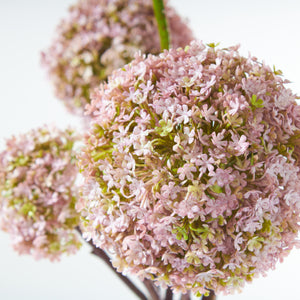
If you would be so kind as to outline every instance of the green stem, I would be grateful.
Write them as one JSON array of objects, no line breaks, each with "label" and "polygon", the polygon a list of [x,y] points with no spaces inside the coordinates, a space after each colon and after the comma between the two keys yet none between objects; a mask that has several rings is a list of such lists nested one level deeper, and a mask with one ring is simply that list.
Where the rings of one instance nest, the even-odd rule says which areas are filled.
[{"label": "green stem", "polygon": [[161,50],[167,49],[168,51],[169,47],[169,35],[168,31],[167,22],[164,10],[164,5],[163,0],[153,0],[153,4],[154,12],[157,22],[160,39]]}]

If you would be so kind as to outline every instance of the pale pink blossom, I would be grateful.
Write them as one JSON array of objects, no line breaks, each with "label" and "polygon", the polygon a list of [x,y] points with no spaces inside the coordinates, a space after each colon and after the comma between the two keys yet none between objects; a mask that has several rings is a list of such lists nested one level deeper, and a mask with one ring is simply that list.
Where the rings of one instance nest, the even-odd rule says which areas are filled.
[{"label": "pale pink blossom", "polygon": [[[56,34],[52,44],[42,55],[42,61],[53,84],[55,89],[56,96],[63,101],[66,106],[71,112],[83,115],[85,105],[91,102],[90,95],[100,82],[105,80],[115,70],[130,62],[135,56],[137,52],[157,54],[160,52],[160,41],[152,5],[152,0],[77,0],[77,3],[69,7],[69,14],[58,25]],[[175,11],[166,0],[165,7],[172,47],[185,47],[193,38],[192,32],[187,25]],[[146,97],[151,90],[151,81],[147,81],[139,86],[145,91],[143,95],[131,91],[127,101],[133,96],[140,101]],[[144,83],[147,87],[145,90]]]},{"label": "pale pink blossom", "polygon": [[[83,187],[80,213],[84,221],[83,231],[97,245],[116,254],[115,262],[120,272],[130,272],[144,278],[152,278],[156,283],[165,287],[169,285],[174,291],[204,293],[209,289],[227,294],[241,288],[249,280],[272,269],[296,245],[300,226],[300,139],[300,110],[292,94],[286,91],[283,79],[252,57],[246,58],[240,55],[237,47],[219,49],[194,42],[184,49],[172,49],[157,56],[139,56],[129,65],[114,72],[107,83],[96,91],[88,113],[101,115],[106,112],[105,106],[114,108],[116,113],[108,122],[99,136],[95,126],[101,126],[101,120],[96,120],[86,137],[85,148],[78,159],[87,185]],[[91,182],[96,186],[90,191]],[[135,99],[141,95],[142,101]]]},{"label": "pale pink blossom", "polygon": [[[13,248],[21,254],[30,254],[37,258],[48,258],[52,260],[58,260],[63,253],[74,253],[80,246],[80,242],[74,227],[79,226],[79,216],[75,209],[75,203],[78,196],[75,182],[78,172],[74,159],[75,153],[75,143],[79,137],[70,129],[62,131],[52,127],[43,126],[26,134],[10,138],[7,142],[6,148],[0,155],[0,227],[11,235]],[[25,144],[30,146],[23,149]],[[94,194],[90,195],[94,200]]]}]

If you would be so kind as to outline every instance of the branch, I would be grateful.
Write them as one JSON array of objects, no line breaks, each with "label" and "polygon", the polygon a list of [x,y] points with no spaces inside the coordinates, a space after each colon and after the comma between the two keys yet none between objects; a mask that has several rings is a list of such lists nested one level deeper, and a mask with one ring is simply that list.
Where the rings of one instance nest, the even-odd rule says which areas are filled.
[{"label": "branch", "polygon": [[[91,245],[92,249],[92,251],[91,253],[102,259],[106,264],[123,282],[139,299],[143,300],[147,300],[147,297],[130,281],[127,277],[116,271],[116,270],[112,265],[109,257],[102,249],[98,248],[94,245],[92,241],[88,241],[87,243]],[[82,233],[79,227],[76,227],[77,231],[82,235]]]},{"label": "branch", "polygon": [[173,293],[171,289],[170,288],[169,286],[166,291],[165,300],[172,300],[173,298]]},{"label": "branch", "polygon": [[151,296],[151,299],[154,300],[160,300],[160,298],[154,286],[152,281],[148,279],[144,279],[144,281],[143,282],[149,292]]},{"label": "branch", "polygon": [[147,300],[147,297],[130,281],[127,277],[116,271],[116,270],[112,265],[108,256],[102,249],[98,248],[97,248],[90,242],[88,243],[93,247],[93,249],[91,253],[97,256],[103,260],[110,268],[123,282],[139,299],[143,300]]},{"label": "branch", "polygon": [[167,49],[168,51],[169,47],[169,35],[167,26],[167,22],[164,10],[164,5],[163,0],[153,0],[153,4],[154,12],[156,19],[157,22],[160,39],[161,50]]}]

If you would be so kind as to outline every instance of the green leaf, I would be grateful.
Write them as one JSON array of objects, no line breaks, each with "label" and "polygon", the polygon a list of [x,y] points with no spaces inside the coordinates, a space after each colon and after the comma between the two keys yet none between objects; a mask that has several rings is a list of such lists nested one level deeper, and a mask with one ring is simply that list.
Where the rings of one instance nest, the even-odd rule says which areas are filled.
[{"label": "green leaf", "polygon": [[95,123],[94,128],[93,132],[94,130],[94,135],[98,135],[98,138],[101,138],[104,134],[104,130],[100,125],[96,124]]},{"label": "green leaf", "polygon": [[215,48],[219,45],[220,45],[219,41],[218,43],[208,43],[207,46],[211,48]]},{"label": "green leaf", "polygon": [[183,236],[184,240],[188,240],[188,233],[185,228],[179,226],[175,226],[175,227],[172,231],[173,234],[176,234],[176,239],[181,240]]},{"label": "green leaf", "polygon": [[255,250],[253,249],[258,249],[258,250],[262,248],[264,239],[263,237],[255,236],[257,237],[253,237],[250,241],[249,239],[248,245],[248,249],[253,252]]},{"label": "green leaf", "polygon": [[252,95],[251,102],[252,106],[255,108],[262,108],[264,107],[264,103],[263,100],[259,98],[258,100],[256,95]]},{"label": "green leaf", "polygon": [[60,246],[59,242],[55,241],[56,242],[51,243],[49,247],[49,251],[50,253],[54,253],[60,251]]},{"label": "green leaf", "polygon": [[265,232],[270,232],[272,227],[272,222],[269,220],[264,220],[262,227],[262,231]]},{"label": "green leaf", "polygon": [[20,213],[24,215],[26,215],[33,218],[37,209],[37,208],[34,204],[27,202],[29,203],[25,203],[20,209]]},{"label": "green leaf", "polygon": [[282,75],[283,73],[280,69],[276,70],[275,65],[273,65],[273,73],[276,75]]},{"label": "green leaf", "polygon": [[223,191],[222,187],[218,186],[220,185],[214,184],[216,185],[210,186],[210,188],[211,190],[216,193],[222,193]]},{"label": "green leaf", "polygon": [[203,232],[203,229],[200,227],[197,228],[193,226],[193,223],[189,224],[189,226],[190,230],[195,232],[198,233],[198,234]]},{"label": "green leaf", "polygon": [[200,292],[196,292],[195,295],[195,296],[199,298],[203,296],[202,295]]}]

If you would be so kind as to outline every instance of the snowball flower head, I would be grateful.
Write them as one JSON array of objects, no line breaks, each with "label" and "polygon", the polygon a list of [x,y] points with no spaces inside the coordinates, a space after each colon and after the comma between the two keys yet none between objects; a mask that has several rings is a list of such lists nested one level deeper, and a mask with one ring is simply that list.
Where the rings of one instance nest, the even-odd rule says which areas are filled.
[{"label": "snowball flower head", "polygon": [[70,130],[61,131],[57,129],[44,126],[23,135],[13,137],[7,141],[6,148],[0,155],[0,227],[11,235],[14,249],[21,254],[31,254],[36,258],[48,258],[52,260],[58,259],[62,253],[74,253],[81,246],[74,229],[80,220],[75,208],[75,203],[77,199],[76,189],[74,189],[74,183],[78,171],[74,160],[75,154],[73,147],[78,137]]},{"label": "snowball flower head", "polygon": [[[60,24],[57,29],[57,35],[51,46],[42,56],[42,60],[54,85],[56,94],[59,99],[63,100],[70,111],[83,114],[84,106],[90,102],[90,90],[99,85],[101,80],[106,80],[113,70],[121,67],[132,60],[136,52],[158,54],[160,50],[159,36],[152,6],[152,0],[80,0],[70,8],[69,15]],[[166,3],[165,11],[169,24],[171,42],[174,47],[184,47],[193,39],[191,31],[173,9]]]},{"label": "snowball flower head", "polygon": [[295,246],[299,228],[300,194],[299,160],[300,152],[300,110],[291,91],[285,88],[284,81],[277,73],[252,57],[246,58],[240,55],[237,48],[216,49],[214,45],[206,46],[200,43],[192,43],[188,48],[166,51],[158,56],[138,57],[130,64],[114,73],[107,84],[101,86],[87,110],[94,118],[80,162],[86,182],[78,207],[84,219],[85,237],[92,240],[97,246],[115,253],[114,265],[121,271],[137,274],[182,292],[189,290],[198,295],[205,293],[207,289],[227,293],[239,288],[258,274],[265,274]]}]

